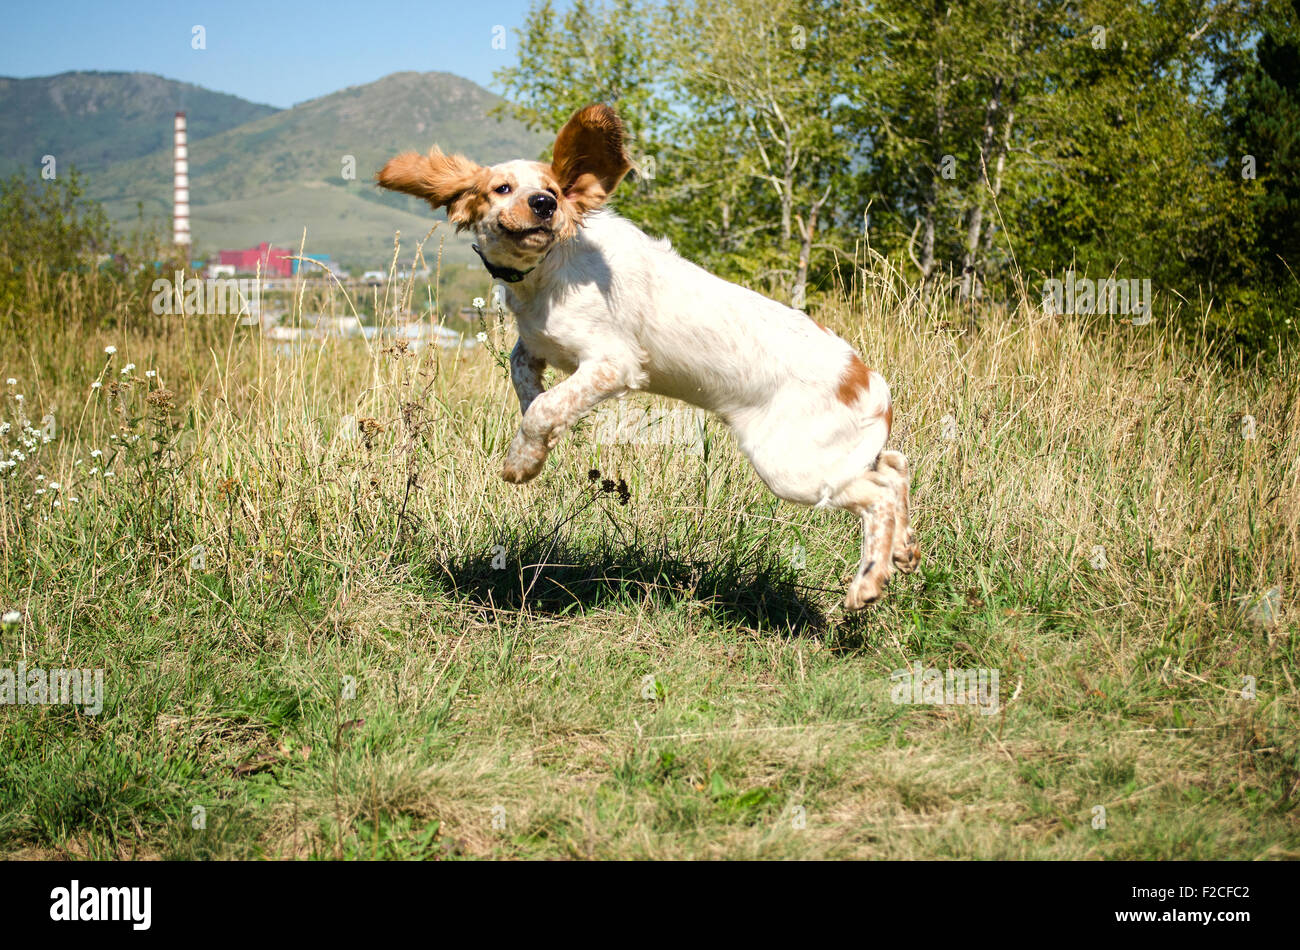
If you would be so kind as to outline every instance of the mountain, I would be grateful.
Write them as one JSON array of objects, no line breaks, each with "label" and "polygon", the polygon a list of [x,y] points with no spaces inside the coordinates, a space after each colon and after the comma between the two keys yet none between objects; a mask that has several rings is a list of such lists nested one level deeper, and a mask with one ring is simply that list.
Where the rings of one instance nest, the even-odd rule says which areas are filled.
[{"label": "mountain", "polygon": [[98,72],[69,72],[53,76],[27,79],[0,78],[0,176],[38,171],[43,155],[54,155],[60,171],[72,165],[91,176],[117,164],[171,147],[173,113],[187,111],[190,140],[199,140],[278,112],[276,108],[146,73]]},{"label": "mountain", "polygon": [[[298,248],[305,226],[308,250],[329,253],[336,259],[378,266],[390,259],[395,228],[407,238],[421,238],[437,220],[426,204],[408,197],[380,191],[373,183],[374,174],[390,156],[404,150],[426,150],[435,143],[485,163],[538,155],[550,140],[511,120],[499,121],[486,115],[501,99],[476,84],[451,74],[402,72],[362,86],[348,88],[245,123],[194,142],[190,149],[191,226],[197,252],[254,245],[262,241]],[[89,195],[103,202],[111,218],[124,226],[136,222],[141,209],[145,218],[170,226],[171,155],[169,146],[147,156],[116,164],[88,182]],[[467,239],[453,241],[452,262],[472,261]],[[170,130],[170,112],[160,118]]]}]

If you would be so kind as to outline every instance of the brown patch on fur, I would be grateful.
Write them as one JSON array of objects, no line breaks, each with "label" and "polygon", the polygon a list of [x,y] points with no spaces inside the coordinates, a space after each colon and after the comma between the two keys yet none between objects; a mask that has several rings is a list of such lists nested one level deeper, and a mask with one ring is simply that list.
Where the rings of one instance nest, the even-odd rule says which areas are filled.
[{"label": "brown patch on fur", "polygon": [[587,213],[603,204],[632,166],[624,147],[624,127],[616,112],[604,104],[592,104],[576,112],[559,132],[554,145],[551,170],[560,187],[560,193],[575,206],[579,213]]},{"label": "brown patch on fur", "polygon": [[869,391],[870,385],[870,370],[854,352],[851,356],[850,362],[843,375],[836,393],[838,399],[846,405],[851,406],[855,404],[859,397]]},{"label": "brown patch on fur", "polygon": [[892,416],[893,418],[892,402],[886,407],[885,418],[887,433],[887,437],[892,431]]},{"label": "brown patch on fur", "polygon": [[376,177],[377,183],[384,188],[414,195],[428,201],[433,208],[447,207],[449,220],[462,231],[483,213],[488,203],[489,170],[460,155],[447,155],[435,146],[427,156],[412,152],[399,155],[389,160]]}]

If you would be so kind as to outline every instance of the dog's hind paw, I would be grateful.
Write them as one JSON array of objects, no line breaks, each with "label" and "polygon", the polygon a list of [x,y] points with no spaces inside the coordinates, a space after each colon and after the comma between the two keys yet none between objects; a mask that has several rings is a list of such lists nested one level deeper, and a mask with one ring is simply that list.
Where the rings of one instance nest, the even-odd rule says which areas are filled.
[{"label": "dog's hind paw", "polygon": [[908,530],[905,543],[900,546],[896,545],[891,557],[895,567],[903,573],[908,574],[913,573],[919,565],[921,557],[921,552],[910,531]]}]

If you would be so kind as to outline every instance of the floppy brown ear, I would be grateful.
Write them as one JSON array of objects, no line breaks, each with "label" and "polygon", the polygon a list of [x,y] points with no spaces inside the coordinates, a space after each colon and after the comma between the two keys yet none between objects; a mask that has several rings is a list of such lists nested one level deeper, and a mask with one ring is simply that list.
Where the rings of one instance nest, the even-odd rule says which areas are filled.
[{"label": "floppy brown ear", "polygon": [[621,120],[613,109],[602,104],[591,104],[576,112],[559,132],[553,148],[552,171],[565,196],[585,211],[592,210],[604,202],[632,167],[624,146],[625,131]]},{"label": "floppy brown ear", "polygon": [[435,146],[427,156],[412,152],[402,154],[390,159],[376,177],[377,184],[385,188],[410,194],[428,201],[435,208],[447,206],[449,220],[462,230],[476,217],[478,206],[486,201],[488,170],[460,155],[447,155]]}]

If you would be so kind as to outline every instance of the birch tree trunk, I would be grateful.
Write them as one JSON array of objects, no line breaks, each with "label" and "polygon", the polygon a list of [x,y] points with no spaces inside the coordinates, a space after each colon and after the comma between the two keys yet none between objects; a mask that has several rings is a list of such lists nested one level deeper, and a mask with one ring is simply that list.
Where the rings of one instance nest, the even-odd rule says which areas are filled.
[{"label": "birch tree trunk", "polygon": [[1000,99],[1003,82],[1000,77],[994,80],[992,93],[986,105],[980,153],[981,162],[980,179],[977,183],[973,204],[969,213],[960,287],[960,300],[967,302],[979,294],[978,265],[984,214],[984,191],[983,182],[987,181],[988,162],[993,158],[996,138],[996,118],[1001,106]]},{"label": "birch tree trunk", "polygon": [[792,307],[803,310],[806,300],[806,284],[812,246],[815,236],[819,214],[822,207],[828,199],[832,187],[828,185],[823,195],[812,204],[806,226],[800,221],[801,242],[796,272],[790,295]]}]

